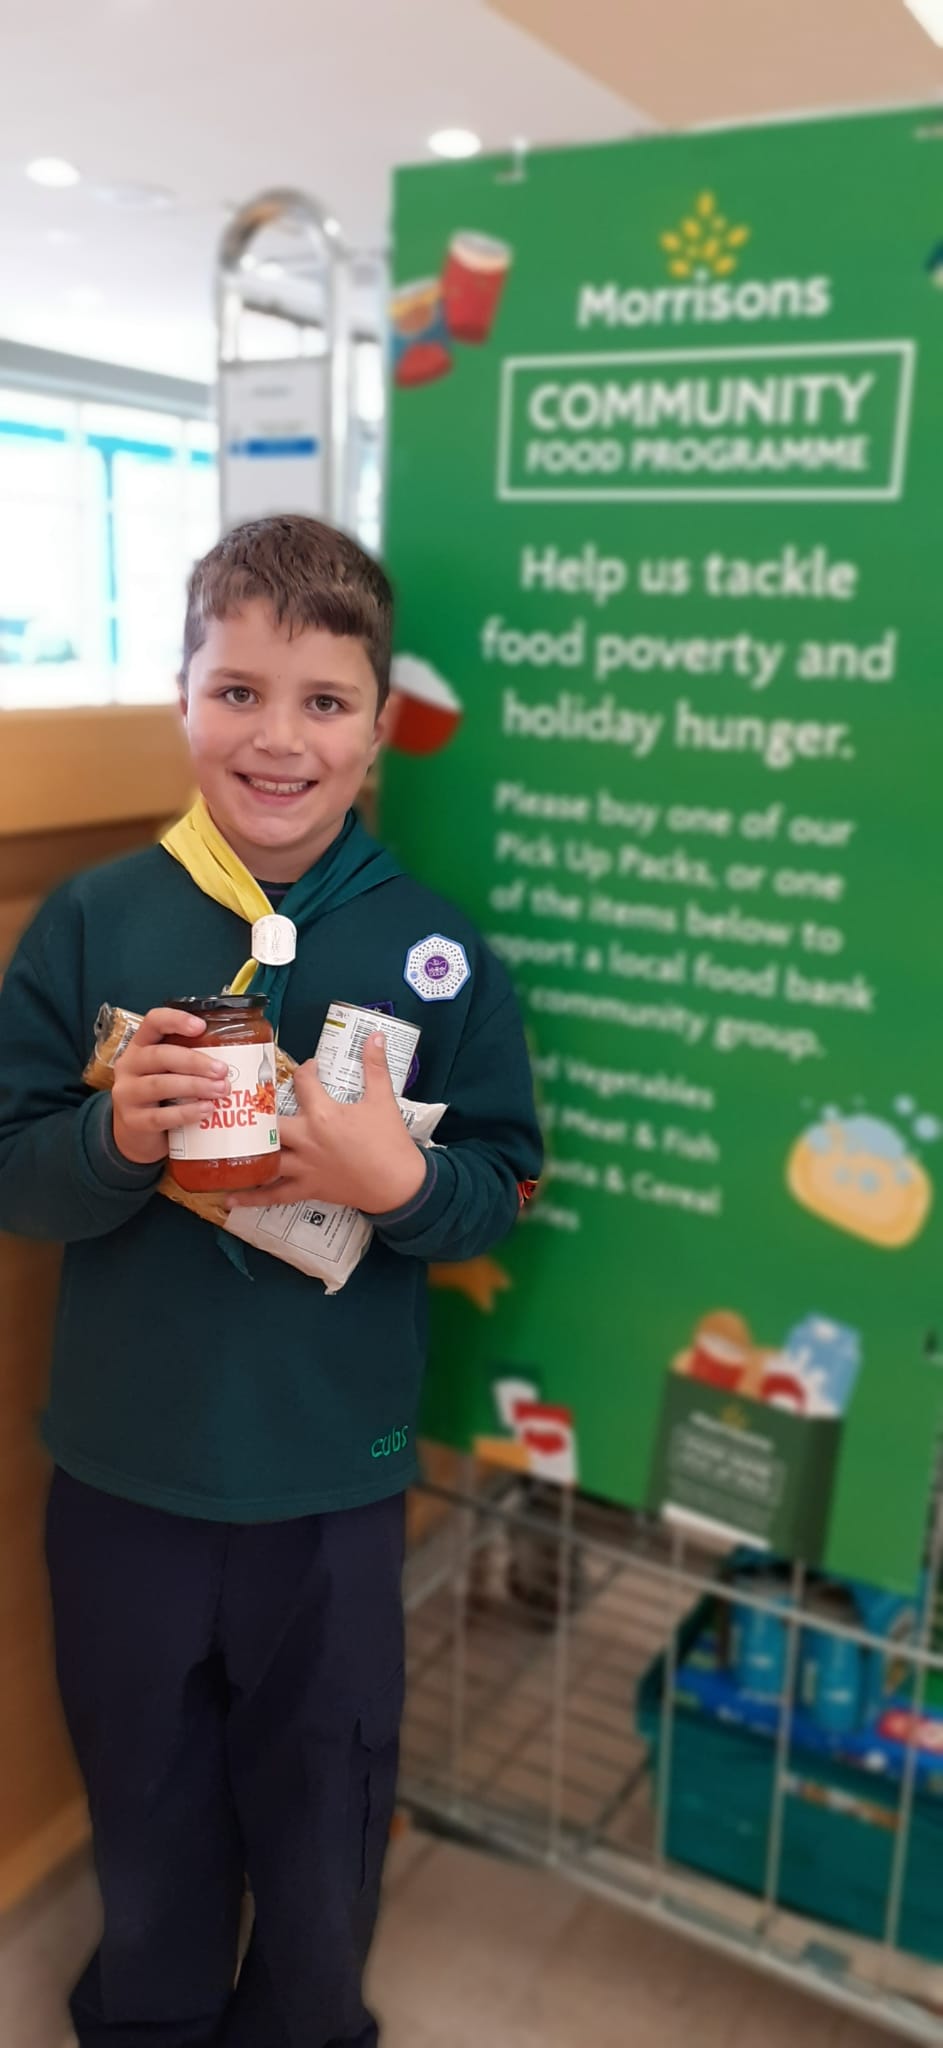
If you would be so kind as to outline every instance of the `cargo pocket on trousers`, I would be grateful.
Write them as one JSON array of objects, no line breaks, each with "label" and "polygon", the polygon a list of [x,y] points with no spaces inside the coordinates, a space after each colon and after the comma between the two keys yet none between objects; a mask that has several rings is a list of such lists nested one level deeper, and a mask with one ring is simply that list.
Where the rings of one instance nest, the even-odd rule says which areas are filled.
[{"label": "cargo pocket on trousers", "polygon": [[404,1673],[402,1669],[362,1706],[353,1731],[349,1796],[349,1838],[351,1879],[357,1894],[378,1888],[393,1817],[399,1755],[399,1735],[404,1696]]}]

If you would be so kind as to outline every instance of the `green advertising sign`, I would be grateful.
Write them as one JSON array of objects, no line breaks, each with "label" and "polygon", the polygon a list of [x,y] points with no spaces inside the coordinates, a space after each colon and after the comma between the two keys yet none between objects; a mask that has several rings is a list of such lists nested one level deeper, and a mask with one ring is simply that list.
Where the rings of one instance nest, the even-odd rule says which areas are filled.
[{"label": "green advertising sign", "polygon": [[488,1259],[436,1272],[427,1432],[617,1500],[709,1522],[862,1579],[909,1588],[921,1555],[940,1404],[936,1332],[943,1310],[939,1191],[943,1154],[938,945],[943,868],[937,775],[943,742],[943,576],[938,559],[943,458],[943,128],[935,109],[537,153],[517,172],[497,160],[403,171],[396,182],[389,558],[400,596],[394,730],[385,773],[385,833],[407,864],[472,912],[514,975],[532,1042],[549,1151],[544,1186],[512,1239]]}]

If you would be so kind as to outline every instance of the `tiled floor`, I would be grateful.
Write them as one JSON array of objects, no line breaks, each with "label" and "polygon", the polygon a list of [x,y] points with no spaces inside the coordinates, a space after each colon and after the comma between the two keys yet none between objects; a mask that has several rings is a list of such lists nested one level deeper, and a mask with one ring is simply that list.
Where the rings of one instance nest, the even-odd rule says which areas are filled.
[{"label": "tiled floor", "polygon": [[[385,1910],[373,1964],[372,1997],[385,2022],[382,2048],[683,2048],[792,2048],[800,2033],[805,2048],[877,2048],[890,2039],[573,1890],[563,1880],[408,1833],[392,1851]],[[0,1922],[0,2043],[3,2048],[68,2048],[65,1989],[95,1938],[97,1903],[90,1871],[82,1863],[36,1902]]]}]

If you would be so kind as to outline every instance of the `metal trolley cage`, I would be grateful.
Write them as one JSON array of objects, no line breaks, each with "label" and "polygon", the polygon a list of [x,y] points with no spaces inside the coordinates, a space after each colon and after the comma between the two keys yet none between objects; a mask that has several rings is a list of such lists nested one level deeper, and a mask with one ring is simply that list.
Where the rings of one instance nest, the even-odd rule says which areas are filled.
[{"label": "metal trolley cage", "polygon": [[[744,1590],[718,1577],[718,1555],[700,1535],[562,1490],[541,1493],[538,1510],[519,1477],[481,1467],[463,1458],[457,1489],[429,1485],[422,1490],[433,1527],[411,1552],[406,1574],[409,1674],[401,1769],[401,1801],[421,1824],[495,1853],[554,1869],[580,1887],[890,2032],[898,2040],[943,2044],[943,1968],[902,1950],[899,1935],[917,1779],[916,1725],[924,1704],[928,1674],[943,1664],[930,1647],[943,1544],[943,1508],[936,1504],[917,1632],[904,1644],[835,1623],[833,1633],[911,1667],[913,1725],[898,1790],[882,1940],[867,1940],[779,1905],[778,1893],[792,1749],[791,1712],[807,1605],[807,1575],[801,1563],[792,1567],[790,1608],[747,1595],[746,1602],[788,1625],[788,1667],[776,1734],[762,1895],[757,1896],[670,1861],[666,1848],[673,1748],[677,1738],[677,1680],[680,1624],[702,1598],[744,1605]],[[633,1722],[638,1684],[657,1658],[663,1659],[658,1766]]]}]

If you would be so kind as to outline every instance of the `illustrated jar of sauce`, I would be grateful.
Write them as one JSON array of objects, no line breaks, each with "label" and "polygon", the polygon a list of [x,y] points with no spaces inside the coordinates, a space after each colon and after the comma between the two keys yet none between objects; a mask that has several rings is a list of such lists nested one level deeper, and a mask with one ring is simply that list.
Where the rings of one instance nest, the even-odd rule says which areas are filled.
[{"label": "illustrated jar of sauce", "polygon": [[199,1124],[180,1127],[169,1132],[169,1168],[176,1183],[187,1192],[221,1193],[263,1187],[278,1177],[280,1165],[273,1030],[265,1015],[268,999],[265,995],[224,995],[176,1000],[169,1006],[204,1020],[207,1029],[199,1041],[187,1036],[168,1036],[166,1043],[207,1052],[228,1066],[227,1082],[207,1083],[207,1093],[218,1087],[218,1098]]}]

